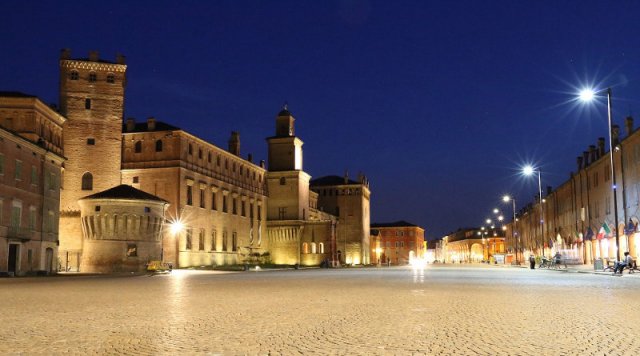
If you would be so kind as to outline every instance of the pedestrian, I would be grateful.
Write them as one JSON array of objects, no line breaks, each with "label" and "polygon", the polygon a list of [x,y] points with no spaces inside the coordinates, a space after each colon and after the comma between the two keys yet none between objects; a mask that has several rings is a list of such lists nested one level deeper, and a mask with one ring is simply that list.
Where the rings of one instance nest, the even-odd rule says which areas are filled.
[{"label": "pedestrian", "polygon": [[535,257],[532,253],[529,257],[530,269],[535,269]]},{"label": "pedestrian", "polygon": [[618,271],[622,276],[623,271],[626,266],[631,266],[633,262],[632,258],[629,253],[630,252],[625,252],[624,254],[625,258],[621,261],[617,261],[615,264],[614,269],[614,276]]}]

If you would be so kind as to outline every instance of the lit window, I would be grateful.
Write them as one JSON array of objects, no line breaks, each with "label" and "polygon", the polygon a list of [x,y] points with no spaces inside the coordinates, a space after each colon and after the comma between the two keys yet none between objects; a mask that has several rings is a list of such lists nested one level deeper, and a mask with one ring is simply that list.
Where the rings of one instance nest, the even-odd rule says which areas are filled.
[{"label": "lit window", "polygon": [[137,248],[136,244],[127,244],[127,257],[137,257]]}]

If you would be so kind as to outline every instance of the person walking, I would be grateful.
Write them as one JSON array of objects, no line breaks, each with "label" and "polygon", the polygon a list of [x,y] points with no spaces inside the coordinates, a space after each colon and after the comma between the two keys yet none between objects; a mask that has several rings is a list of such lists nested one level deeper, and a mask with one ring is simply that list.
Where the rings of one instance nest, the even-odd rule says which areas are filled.
[{"label": "person walking", "polygon": [[530,269],[535,269],[535,257],[532,253],[529,257]]}]

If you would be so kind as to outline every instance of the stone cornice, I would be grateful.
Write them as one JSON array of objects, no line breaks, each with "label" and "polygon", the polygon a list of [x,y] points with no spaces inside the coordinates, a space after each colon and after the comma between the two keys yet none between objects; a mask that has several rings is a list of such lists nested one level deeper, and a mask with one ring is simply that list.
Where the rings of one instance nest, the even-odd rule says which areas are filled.
[{"label": "stone cornice", "polygon": [[126,72],[127,66],[123,64],[119,64],[100,62],[85,61],[71,60],[60,60],[60,68],[67,68],[74,69],[72,68],[94,70],[115,72],[119,72],[123,73]]}]

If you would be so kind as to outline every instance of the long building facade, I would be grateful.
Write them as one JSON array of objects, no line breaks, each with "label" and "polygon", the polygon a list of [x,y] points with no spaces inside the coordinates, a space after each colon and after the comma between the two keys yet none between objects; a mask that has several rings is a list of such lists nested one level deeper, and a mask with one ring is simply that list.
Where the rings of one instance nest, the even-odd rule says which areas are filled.
[{"label": "long building facade", "polygon": [[[268,138],[268,162],[254,163],[250,154],[246,159],[240,156],[240,135],[233,131],[226,150],[168,123],[149,118],[143,122],[123,118],[127,67],[124,56],[118,55],[115,61],[100,59],[97,52],[90,52],[88,58],[71,58],[70,50],[63,50],[60,59],[59,110],[44,109],[50,120],[29,130],[33,133],[28,139],[46,147],[48,155],[55,155],[60,185],[55,189],[55,234],[49,239],[54,245],[54,263],[42,262],[39,267],[70,272],[108,272],[140,269],[140,256],[158,256],[155,252],[132,256],[127,246],[155,244],[156,234],[162,248],[160,258],[176,267],[208,266],[250,263],[269,263],[299,265],[369,264],[369,185],[363,175],[359,182],[348,181],[327,186],[327,179],[311,180],[311,176],[302,169],[302,140],[295,135],[293,115],[285,108],[275,117],[276,135]],[[109,203],[92,201],[110,194],[123,183],[167,203],[160,209],[152,208],[147,198],[135,203],[116,199]],[[0,270],[16,270],[26,258],[20,257],[23,251],[31,250],[16,245],[16,235],[7,234],[7,239],[0,249]],[[154,222],[162,211],[162,224],[144,227],[154,236],[137,236],[148,208],[154,211]],[[0,101],[0,120],[15,127],[14,115],[5,113],[12,105]],[[11,205],[9,193],[0,192],[0,207]],[[123,231],[134,231],[135,239],[128,241]],[[8,210],[0,208],[0,226],[10,218],[1,219]],[[100,261],[117,261],[102,263],[119,267],[100,266]],[[92,209],[104,209],[108,206],[109,213]],[[120,231],[106,231],[111,227]]]},{"label": "long building facade", "polygon": [[[628,250],[633,258],[637,258],[640,251],[640,233],[638,233],[638,224],[640,217],[640,131],[633,128],[633,119],[629,116],[625,120],[625,137],[621,138],[619,126],[612,126],[613,152],[617,191],[617,221],[612,187],[611,156],[605,148],[605,138],[599,138],[596,144],[590,146],[576,160],[576,170],[570,173],[570,178],[555,189],[548,187],[541,203],[537,200],[527,205],[519,212],[516,220],[507,224],[507,249],[521,262],[531,254],[550,256],[559,251],[567,260],[577,263],[592,264],[597,259],[616,260],[618,248],[621,254]],[[619,245],[616,244],[616,229],[619,237]]]},{"label": "long building facade", "polygon": [[58,225],[60,201],[60,187],[63,162],[62,135],[65,118],[35,97],[17,92],[0,92],[0,274],[19,275],[35,273],[51,274],[57,271],[58,261]]}]

